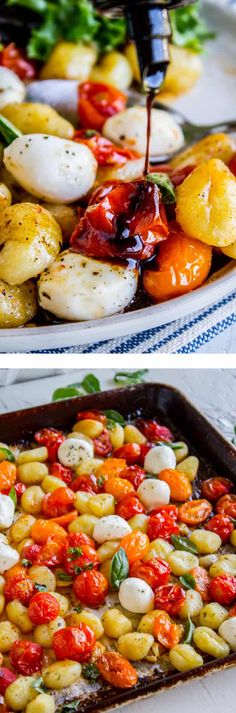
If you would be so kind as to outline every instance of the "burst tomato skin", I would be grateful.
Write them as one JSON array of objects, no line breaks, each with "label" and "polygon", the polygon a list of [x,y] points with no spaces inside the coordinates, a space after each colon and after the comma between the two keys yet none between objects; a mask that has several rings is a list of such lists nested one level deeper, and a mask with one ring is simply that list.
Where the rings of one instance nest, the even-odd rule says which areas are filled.
[{"label": "burst tomato skin", "polygon": [[140,446],[140,445],[134,443],[130,443],[124,445],[119,448],[115,449],[113,453],[114,458],[121,458],[125,459],[128,466],[132,465],[137,464],[138,460],[139,460],[141,451]]},{"label": "burst tomato skin", "polygon": [[182,502],[188,500],[191,496],[192,492],[192,488],[189,480],[187,476],[183,473],[173,469],[163,469],[159,474],[159,479],[167,483],[170,489],[170,494],[172,499],[178,502]]},{"label": "burst tomato skin", "polygon": [[[18,482],[20,483],[14,483],[14,488],[17,498],[17,502],[20,502],[22,494],[24,493],[26,489],[26,485],[22,483]],[[4,494],[9,495],[10,491],[12,486],[5,489],[3,490]]]},{"label": "burst tomato skin", "polygon": [[21,554],[22,560],[26,559],[32,565],[36,564],[38,555],[39,555],[41,549],[41,545],[35,544],[31,545],[29,545],[24,547]]},{"label": "burst tomato skin", "polygon": [[94,446],[94,454],[95,456],[104,458],[108,456],[112,453],[112,445],[111,443],[108,429],[104,429],[100,436],[98,437],[93,440]]},{"label": "burst tomato skin", "polygon": [[154,637],[164,646],[169,649],[173,648],[179,642],[181,638],[182,632],[182,627],[171,621],[171,620],[167,612],[163,611],[157,616],[154,622],[153,633]]},{"label": "burst tomato skin", "polygon": [[71,485],[73,478],[73,471],[68,467],[66,467],[61,464],[57,462],[55,462],[51,464],[50,469],[50,474],[56,477],[60,478],[69,486]]},{"label": "burst tomato skin", "polygon": [[168,584],[158,587],[155,593],[155,608],[162,609],[167,612],[171,616],[178,616],[181,608],[184,603],[185,599],[185,592],[183,588],[178,584]]},{"label": "burst tomato skin", "polygon": [[42,513],[48,517],[54,518],[55,517],[66,514],[69,510],[73,508],[75,497],[73,490],[65,486],[54,489],[54,491],[44,496],[41,509]]},{"label": "burst tomato skin", "polygon": [[75,532],[77,533],[69,533],[68,536],[68,546],[71,547],[83,547],[81,546],[87,545],[95,549],[95,543],[93,539],[84,533],[80,532]]},{"label": "burst tomato skin", "polygon": [[126,96],[119,90],[111,86],[97,82],[85,81],[79,86],[79,113],[80,123],[84,128],[91,129],[101,130],[107,118],[112,116],[125,108],[127,100]]},{"label": "burst tomato skin", "polygon": [[11,664],[16,671],[21,674],[26,675],[30,675],[40,670],[42,666],[43,648],[39,644],[26,640],[20,640],[14,642],[11,648],[10,654],[10,658]]},{"label": "burst tomato skin", "polygon": [[217,602],[224,606],[228,606],[233,603],[236,599],[236,578],[226,574],[214,577],[211,581],[209,587],[209,596],[211,601]]},{"label": "burst tomato skin", "polygon": [[128,495],[121,501],[116,505],[116,514],[123,518],[123,519],[128,520],[137,514],[144,513],[145,509],[143,505],[136,494]]},{"label": "burst tomato skin", "polygon": [[62,660],[70,656],[71,659],[81,663],[88,661],[90,657],[96,642],[96,639],[94,633],[89,627],[82,623],[75,627],[71,626],[59,630],[54,634],[52,646],[57,659]]},{"label": "burst tomato skin", "polygon": [[143,434],[147,439],[149,441],[155,442],[156,441],[169,441],[173,440],[173,435],[169,428],[166,427],[159,424],[154,420],[150,420],[146,419],[138,418],[135,423],[137,427]]},{"label": "burst tomato skin", "polygon": [[25,577],[23,578],[13,578],[8,581],[5,586],[4,590],[4,594],[6,602],[9,602],[15,599],[21,600],[19,601],[26,606],[28,606],[30,602],[31,598],[35,592],[35,586],[33,581]]},{"label": "burst tomato skin", "polygon": [[0,695],[3,697],[7,688],[12,682],[16,680],[17,676],[9,669],[6,667],[1,667],[0,670]]},{"label": "burst tomato skin", "polygon": [[203,481],[201,489],[201,494],[203,498],[205,498],[211,502],[215,502],[224,495],[230,493],[233,489],[233,485],[232,481],[226,478],[220,477],[214,477]]},{"label": "burst tomato skin", "polygon": [[122,474],[122,478],[123,477],[127,480],[133,485],[135,490],[137,490],[139,486],[143,481],[145,478],[145,473],[143,469],[138,465],[132,465],[126,467]]},{"label": "burst tomato skin", "polygon": [[24,557],[34,564],[47,566],[48,567],[55,567],[60,565],[63,561],[63,553],[64,547],[61,541],[53,537],[49,537],[46,543],[42,545],[33,545],[26,549],[26,552],[24,549]]},{"label": "burst tomato skin", "polygon": [[135,530],[122,538],[120,542],[120,547],[124,549],[128,558],[129,564],[133,564],[136,561],[143,558],[147,554],[149,546],[149,540],[146,534],[145,534],[139,530]]},{"label": "burst tomato skin", "polygon": [[94,155],[99,166],[120,166],[125,164],[128,160],[132,160],[141,156],[139,154],[128,149],[119,147],[96,131],[88,131],[83,129],[75,132],[73,139],[75,141],[87,145]]},{"label": "burst tomato skin", "polygon": [[165,513],[169,515],[174,521],[177,521],[178,519],[178,508],[176,505],[172,504],[167,504],[169,505],[164,505],[154,509],[155,510],[152,510],[150,514],[153,515],[160,513],[164,515]]},{"label": "burst tomato skin", "polygon": [[204,526],[205,529],[214,532],[219,535],[223,543],[227,542],[229,540],[230,536],[234,529],[234,525],[232,521],[229,516],[222,513],[218,513],[211,518]]},{"label": "burst tomato skin", "polygon": [[131,566],[130,571],[130,576],[140,578],[147,582],[151,587],[154,591],[158,587],[168,583],[170,578],[171,570],[167,562],[157,557],[153,557],[153,558],[145,562],[139,561],[134,562]]},{"label": "burst tomato skin", "polygon": [[88,492],[92,494],[95,494],[101,492],[101,487],[100,489],[98,485],[96,476],[92,474],[90,475],[82,475],[82,474],[77,476],[74,480],[71,485],[72,490],[75,492],[79,491]]},{"label": "burst tomato skin", "polygon": [[210,578],[207,572],[204,568],[200,566],[197,566],[191,570],[190,573],[194,578],[195,580],[195,590],[201,594],[203,601],[209,602],[209,596],[208,591],[210,582]]},{"label": "burst tomato skin", "polygon": [[45,592],[37,592],[31,599],[29,606],[28,613],[30,618],[32,622],[36,625],[47,623],[54,620],[59,614],[60,610],[60,606],[56,598],[52,594]]},{"label": "burst tomato skin", "polygon": [[135,686],[138,681],[138,677],[135,670],[128,660],[127,660],[117,652],[107,651],[99,658],[96,664],[100,674],[109,684],[117,688],[129,688]]},{"label": "burst tomato skin", "polygon": [[35,433],[34,438],[36,442],[47,447],[48,451],[48,458],[50,462],[54,463],[57,459],[58,448],[65,439],[65,437],[62,432],[55,429],[45,428]]},{"label": "burst tomato skin", "polygon": [[108,583],[104,575],[99,571],[93,570],[84,571],[78,575],[74,581],[73,586],[74,592],[76,597],[84,604],[88,606],[97,607],[104,603],[109,588]]},{"label": "burst tomato skin", "polygon": [[[64,567],[67,573],[72,575],[78,575],[83,571],[93,569],[98,567],[99,561],[99,557],[95,549],[90,546],[85,544],[76,547],[70,546],[66,550],[64,562]],[[77,550],[77,553],[74,551]]]},{"label": "burst tomato skin", "polygon": [[188,525],[195,525],[203,523],[209,516],[212,510],[212,506],[207,500],[203,499],[194,500],[187,502],[180,506],[179,511],[179,517],[180,521],[185,523]]},{"label": "burst tomato skin", "polygon": [[76,417],[76,421],[85,420],[89,419],[90,420],[95,420],[101,422],[105,426],[107,422],[107,418],[105,414],[104,415],[101,411],[93,409],[95,410],[91,411],[87,410],[86,411],[78,412]]},{"label": "burst tomato skin", "polygon": [[150,516],[148,524],[148,528],[147,532],[148,536],[151,541],[160,537],[167,540],[170,540],[173,534],[179,534],[179,528],[172,516],[168,514],[170,513],[160,511],[155,514]]},{"label": "burst tomato skin", "polygon": [[234,494],[226,494],[219,499],[216,505],[216,512],[219,513],[223,513],[229,516],[229,517],[236,518],[236,495]]},{"label": "burst tomato skin", "polygon": [[35,78],[37,73],[36,70],[36,63],[28,60],[25,54],[21,49],[17,48],[14,42],[12,42],[5,47],[0,54],[0,64],[5,67],[11,70],[20,77],[23,81],[27,80],[31,80]]}]

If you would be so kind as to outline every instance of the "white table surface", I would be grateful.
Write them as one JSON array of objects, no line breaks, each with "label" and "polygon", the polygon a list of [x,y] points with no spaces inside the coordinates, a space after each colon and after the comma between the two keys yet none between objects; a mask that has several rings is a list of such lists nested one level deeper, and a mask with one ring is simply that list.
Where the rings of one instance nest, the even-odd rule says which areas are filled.
[{"label": "white table surface", "polygon": [[[149,371],[148,380],[163,382],[173,385],[182,390],[185,394],[227,438],[231,439],[233,435],[233,427],[236,422],[236,370],[156,370]],[[120,713],[152,713],[161,710],[165,713],[173,713],[174,706],[176,713],[189,710],[193,713],[235,713],[235,668],[227,671],[213,674],[201,680],[186,684],[182,684],[176,688],[145,700],[130,704],[128,709],[123,706],[119,709]],[[80,381],[87,372],[83,370],[76,371],[66,370],[55,377],[55,370],[51,370],[51,375],[44,378],[31,378],[43,375],[42,371],[22,370],[22,374],[14,374],[15,378],[29,378],[32,380],[0,387],[0,413],[49,402],[54,389],[60,386]],[[114,386],[113,379],[114,370],[104,370],[93,371],[99,377],[102,387],[106,389]],[[5,370],[0,369],[0,383],[2,383],[4,374]],[[13,378],[13,374],[9,371],[9,381]]]}]

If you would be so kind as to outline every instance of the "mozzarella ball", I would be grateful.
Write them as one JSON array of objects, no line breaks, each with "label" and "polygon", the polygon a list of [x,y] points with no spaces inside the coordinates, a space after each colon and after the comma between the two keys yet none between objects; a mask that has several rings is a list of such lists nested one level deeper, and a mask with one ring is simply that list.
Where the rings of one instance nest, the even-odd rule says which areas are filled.
[{"label": "mozzarella ball", "polygon": [[170,489],[167,483],[163,481],[159,481],[154,478],[150,478],[152,479],[147,479],[142,482],[137,491],[137,494],[144,505],[149,511],[155,508],[160,507],[169,503],[170,499]]},{"label": "mozzarella ball", "polygon": [[0,66],[0,110],[9,103],[12,102],[22,102],[25,96],[26,90],[24,84],[14,72],[7,68]]},{"label": "mozzarella ball", "polygon": [[7,495],[0,493],[0,530],[3,530],[8,528],[12,525],[14,517],[15,507],[12,498]]},{"label": "mozzarella ball", "polygon": [[158,475],[162,470],[167,469],[175,469],[176,463],[176,458],[173,450],[168,446],[165,445],[161,446],[156,446],[149,451],[146,455],[144,461],[144,467],[145,471],[151,474]]},{"label": "mozzarella ball", "polygon": [[119,601],[123,608],[131,612],[143,614],[153,610],[154,606],[154,595],[152,590],[148,583],[143,580],[139,578],[133,577],[129,577],[122,582],[119,591]]},{"label": "mozzarella ball", "polygon": [[3,543],[5,542],[0,542],[0,572],[1,574],[10,569],[15,565],[16,565],[19,560],[19,553],[14,549],[7,544]]},{"label": "mozzarella ball", "polygon": [[63,441],[59,447],[58,452],[58,458],[60,462],[64,466],[72,468],[76,468],[79,464],[88,458],[93,458],[93,445],[85,441],[81,436],[81,439],[77,438],[68,438]]},{"label": "mozzarella ball", "polygon": [[100,544],[108,540],[117,540],[121,539],[126,535],[132,532],[131,528],[127,521],[121,517],[117,515],[110,515],[100,518],[96,523],[93,532],[93,539]]},{"label": "mozzarella ball", "polygon": [[47,270],[41,275],[38,286],[39,294],[39,302],[42,307],[60,318],[72,321],[98,319],[111,315],[124,309],[130,302],[134,296],[137,288],[138,272],[136,268],[130,268],[93,259],[67,250],[61,254]]},{"label": "mozzarella ball", "polygon": [[[120,146],[125,147],[138,152],[142,155],[145,155],[146,149],[147,115],[145,106],[135,106],[124,110],[107,119],[103,128],[103,134],[109,139]],[[163,110],[152,109],[151,116],[151,126],[150,155],[155,156],[166,154],[171,154],[183,146],[184,142],[184,138],[182,130],[170,114]]]},{"label": "mozzarella ball", "polygon": [[42,200],[54,203],[70,203],[77,200],[88,193],[94,184],[97,168],[97,163],[93,154],[88,147],[82,144],[54,136],[41,134],[27,134],[16,139],[4,150],[4,160],[5,166],[23,188]]},{"label": "mozzarella ball", "polygon": [[221,624],[218,631],[219,635],[228,643],[232,651],[236,651],[236,616],[235,616],[228,619]]}]

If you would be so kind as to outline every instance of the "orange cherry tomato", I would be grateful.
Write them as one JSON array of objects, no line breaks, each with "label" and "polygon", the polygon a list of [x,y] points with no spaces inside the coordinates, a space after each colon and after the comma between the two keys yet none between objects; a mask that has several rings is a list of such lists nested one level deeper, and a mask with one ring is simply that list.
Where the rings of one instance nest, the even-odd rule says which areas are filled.
[{"label": "orange cherry tomato", "polygon": [[28,576],[27,575],[27,569],[21,565],[19,563],[4,573],[4,577],[6,581],[8,581],[13,578],[16,579],[23,579]]},{"label": "orange cherry tomato", "polygon": [[8,461],[2,461],[0,464],[0,492],[9,491],[14,484],[16,480],[17,474],[17,469],[15,464]]},{"label": "orange cherry tomato", "polygon": [[132,564],[138,560],[142,559],[146,555],[148,551],[149,545],[149,540],[148,536],[139,530],[136,530],[125,536],[121,539],[120,543],[120,547],[124,549],[128,558],[130,564]]},{"label": "orange cherry tomato", "polygon": [[182,634],[182,626],[172,622],[167,612],[163,611],[158,614],[154,621],[153,632],[154,637],[164,646],[169,649],[178,644],[181,638]]},{"label": "orange cherry tomato", "polygon": [[41,509],[42,513],[48,517],[57,518],[58,516],[66,514],[72,507],[75,499],[75,494],[70,488],[62,486],[57,488],[52,492],[45,495],[43,499]]},{"label": "orange cherry tomato", "polygon": [[130,688],[136,685],[138,681],[138,676],[136,671],[129,661],[118,653],[113,651],[106,651],[96,662],[97,667],[102,678],[111,685],[117,688]]},{"label": "orange cherry tomato", "polygon": [[220,498],[217,503],[216,508],[216,512],[219,513],[225,513],[223,514],[230,516],[228,517],[236,518],[236,495],[234,494],[227,494]]},{"label": "orange cherry tomato", "polygon": [[125,496],[130,494],[130,493],[134,492],[134,487],[129,481],[124,478],[116,477],[112,477],[105,483],[104,488],[105,492],[110,494],[114,496],[115,500],[118,501],[122,500]]},{"label": "orange cherry tomato", "polygon": [[78,511],[74,509],[70,512],[64,515],[62,515],[56,518],[51,519],[50,522],[53,524],[57,524],[64,528],[67,528],[70,523],[78,516]]},{"label": "orange cherry tomato", "polygon": [[100,571],[94,570],[82,571],[76,578],[73,584],[74,593],[81,603],[95,608],[103,604],[109,588],[107,579],[105,577]]},{"label": "orange cherry tomato", "polygon": [[[43,565],[49,567],[59,566],[63,563],[64,555],[65,541],[60,539],[58,540],[54,537],[49,537],[46,543],[40,547],[38,544],[32,547],[39,547],[39,552],[35,554],[35,558],[33,557],[34,562],[32,563],[39,565]],[[30,550],[29,552],[29,559],[31,562]],[[27,560],[27,553],[26,558]]]},{"label": "orange cherry tomato", "polygon": [[195,525],[199,524],[203,522],[208,518],[211,513],[212,509],[212,505],[208,501],[204,499],[198,499],[200,500],[195,500],[185,503],[179,507],[179,520],[189,525]]},{"label": "orange cherry tomato", "polygon": [[170,583],[165,585],[158,587],[155,592],[155,608],[162,609],[172,616],[178,616],[181,608],[185,601],[186,596],[185,591],[179,584],[175,583]]},{"label": "orange cherry tomato", "polygon": [[190,574],[194,577],[195,581],[195,590],[201,594],[203,601],[209,602],[208,590],[210,582],[210,578],[207,572],[203,567],[197,566],[190,571]]},{"label": "orange cherry tomato", "polygon": [[31,532],[31,536],[37,544],[45,544],[49,537],[55,537],[56,539],[63,540],[67,537],[65,530],[58,524],[50,520],[37,519],[32,527]]},{"label": "orange cherry tomato", "polygon": [[158,254],[156,258],[156,269],[148,270],[144,270],[143,283],[144,289],[156,301],[163,301],[186,293],[200,286],[206,279],[210,271],[212,255],[212,250],[210,246],[205,244],[198,240],[189,237],[182,232],[180,228],[171,229],[169,236],[165,242],[160,243]]},{"label": "orange cherry tomato", "polygon": [[35,586],[34,582],[30,579],[25,577],[20,579],[12,577],[6,584],[4,590],[4,595],[6,602],[9,602],[16,599],[20,601],[23,605],[28,606],[31,598],[35,592]]},{"label": "orange cherry tomato", "polygon": [[124,93],[112,86],[96,82],[87,81],[80,84],[79,89],[79,107],[78,105],[80,124],[84,127],[94,129],[101,130],[106,119],[121,111],[125,108],[128,99]]},{"label": "orange cherry tomato", "polygon": [[54,620],[58,616],[60,611],[60,607],[59,603],[55,597],[51,593],[45,592],[37,592],[31,599],[28,610],[28,614],[32,622],[36,625],[45,624],[50,622]]},{"label": "orange cherry tomato", "polygon": [[106,459],[106,460],[99,468],[96,472],[96,474],[99,478],[102,477],[104,478],[104,481],[106,481],[110,478],[121,477],[124,470],[126,466],[126,460],[119,458],[115,458],[111,457]]},{"label": "orange cherry tomato", "polygon": [[192,493],[192,488],[189,480],[185,474],[173,469],[165,469],[159,473],[159,479],[167,483],[170,489],[171,498],[178,502],[182,502],[187,500],[191,497]]}]

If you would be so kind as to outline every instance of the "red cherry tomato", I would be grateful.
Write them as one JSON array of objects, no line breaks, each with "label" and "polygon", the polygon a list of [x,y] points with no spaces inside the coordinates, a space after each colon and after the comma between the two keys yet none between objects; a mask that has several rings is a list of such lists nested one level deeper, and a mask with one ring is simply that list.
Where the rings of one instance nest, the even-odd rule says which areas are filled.
[{"label": "red cherry tomato", "polygon": [[66,551],[64,561],[64,565],[66,572],[72,575],[77,575],[86,570],[91,570],[98,567],[98,565],[100,562],[99,557],[95,549],[89,545],[85,544],[86,545],[73,546],[69,546]]},{"label": "red cherry tomato", "polygon": [[134,486],[135,490],[137,490],[139,486],[143,481],[145,478],[145,473],[143,469],[140,466],[136,465],[130,465],[132,466],[127,466],[124,470],[122,474],[122,477],[127,480]]},{"label": "red cherry tomato", "polygon": [[154,444],[150,442],[146,442],[146,443],[141,444],[140,449],[140,454],[139,463],[142,467],[144,464],[145,457],[152,447],[154,447]]},{"label": "red cherry tomato", "polygon": [[23,50],[16,47],[15,43],[12,42],[4,48],[0,54],[0,64],[5,67],[11,70],[20,77],[23,81],[27,80],[31,80],[35,78],[37,73],[36,68],[35,62],[28,60]]},{"label": "red cherry tomato", "polygon": [[138,676],[136,671],[129,661],[117,652],[113,651],[106,651],[97,659],[97,667],[102,678],[113,687],[123,689],[130,688],[136,685],[138,681]]},{"label": "red cherry tomato", "polygon": [[183,588],[178,584],[167,584],[157,588],[155,595],[155,608],[162,609],[167,612],[171,616],[178,616],[181,608],[185,601],[185,592]]},{"label": "red cherry tomato", "polygon": [[236,577],[225,574],[214,577],[209,584],[209,594],[210,600],[220,603],[224,606],[228,606],[233,603],[236,599]]},{"label": "red cherry tomato", "polygon": [[35,591],[35,587],[34,583],[31,579],[27,579],[26,577],[18,579],[17,577],[11,579],[7,581],[4,590],[4,595],[6,602],[13,601],[11,600],[17,599],[26,606],[28,606],[33,595]]},{"label": "red cherry tomato", "polygon": [[28,613],[30,618],[32,622],[36,625],[47,623],[54,620],[59,614],[60,610],[60,606],[56,598],[52,594],[45,592],[37,592],[31,599],[29,606]]},{"label": "red cherry tomato", "polygon": [[173,440],[173,435],[169,428],[166,427],[159,424],[154,420],[150,420],[138,418],[135,423],[137,427],[143,434],[147,439],[149,441],[169,441]]},{"label": "red cherry tomato", "polygon": [[171,574],[171,570],[167,562],[157,557],[153,557],[153,558],[145,562],[137,561],[132,564],[130,570],[130,576],[139,578],[143,579],[150,585],[153,590],[160,586],[168,583]]},{"label": "red cherry tomato", "polygon": [[223,543],[227,542],[229,539],[231,534],[234,529],[234,525],[232,521],[228,516],[222,513],[213,516],[204,526],[205,529],[214,532],[219,535]]},{"label": "red cherry tomato", "polygon": [[17,677],[11,670],[6,667],[1,666],[0,671],[0,695],[3,697],[7,688]]},{"label": "red cherry tomato", "polygon": [[161,611],[156,617],[153,628],[153,634],[156,639],[167,649],[171,649],[178,644],[181,638],[182,634],[182,626],[172,622],[167,612]]},{"label": "red cherry tomato", "polygon": [[121,501],[116,505],[116,514],[125,519],[128,520],[137,514],[146,512],[143,505],[136,494],[129,494]]},{"label": "red cherry tomato", "polygon": [[235,617],[236,615],[236,603],[228,612],[229,617]]},{"label": "red cherry tomato", "polygon": [[92,570],[90,571],[85,571],[78,575],[73,584],[73,587],[75,595],[81,602],[83,604],[94,607],[98,607],[104,603],[109,588],[108,583],[104,575],[100,571]]},{"label": "red cherry tomato", "polygon": [[86,492],[90,492],[91,494],[95,494],[103,491],[103,485],[99,486],[97,477],[94,474],[84,475],[81,474],[76,477],[73,482],[71,486],[74,492],[81,491]]},{"label": "red cherry tomato", "polygon": [[65,514],[72,509],[74,504],[75,496],[73,491],[67,487],[63,486],[55,489],[54,491],[44,496],[41,509],[43,514],[47,516],[52,518],[60,516]]},{"label": "red cherry tomato", "polygon": [[151,511],[151,516],[160,513],[164,515],[165,513],[170,516],[173,520],[177,521],[178,519],[178,508],[176,505],[172,504],[167,504],[169,505],[164,505]]},{"label": "red cherry tomato", "polygon": [[115,449],[113,453],[113,457],[116,458],[124,458],[126,461],[128,466],[132,465],[137,464],[138,461],[140,456],[140,445],[139,445],[135,443],[127,443],[119,448]]},{"label": "red cherry tomato", "polygon": [[83,663],[89,660],[92,652],[96,643],[96,638],[94,633],[89,627],[82,623],[77,626],[70,626],[59,630],[54,634],[52,646],[57,659],[62,660],[70,656],[70,659]]},{"label": "red cherry tomato", "polygon": [[234,153],[229,163],[229,166],[228,166],[232,173],[236,176],[236,153]]},{"label": "red cherry tomato", "polygon": [[31,641],[25,640],[18,640],[13,643],[11,648],[10,655],[10,661],[13,668],[19,673],[25,675],[30,675],[40,670],[42,666],[43,648],[38,644]]},{"label": "red cherry tomato", "polygon": [[75,532],[77,533],[69,533],[68,536],[68,546],[71,547],[78,547],[82,546],[87,545],[95,549],[95,543],[93,539],[84,533],[80,532]]},{"label": "red cherry tomato", "polygon": [[50,465],[50,474],[58,478],[61,478],[66,484],[70,486],[72,482],[73,478],[73,471],[69,468],[64,466],[57,462],[55,462]]},{"label": "red cherry tomato", "polygon": [[61,443],[65,440],[65,436],[62,432],[55,429],[49,428],[45,428],[35,433],[34,438],[36,442],[47,447],[48,451],[48,458],[50,462],[56,462],[57,458],[58,449]]},{"label": "red cherry tomato", "polygon": [[233,484],[231,480],[221,477],[214,477],[203,481],[201,489],[201,496],[213,502],[217,501],[220,497],[226,494],[231,492],[233,489]]},{"label": "red cherry tomato", "polygon": [[78,412],[76,418],[77,422],[81,420],[95,420],[100,422],[104,424],[104,426],[105,426],[107,422],[107,418],[105,414],[98,410],[95,410],[91,411],[87,410],[87,411]]},{"label": "red cherry tomato", "polygon": [[166,540],[170,540],[173,534],[179,534],[179,528],[172,516],[166,512],[160,512],[150,516],[148,525],[148,529],[147,533],[149,538],[151,541],[155,539],[160,537]]},{"label": "red cherry tomato", "polygon": [[[16,483],[15,485],[14,483],[14,488],[17,498],[17,502],[19,502],[23,493],[24,493],[26,489],[26,485],[22,483]],[[9,493],[11,489],[10,487],[8,491],[6,494],[10,494]]]},{"label": "red cherry tomato", "polygon": [[107,118],[108,118],[121,111],[125,108],[127,100],[127,96],[113,86],[100,83],[87,81],[79,85],[79,102],[78,107],[80,124],[86,128],[101,130]]},{"label": "red cherry tomato", "polygon": [[82,130],[76,131],[73,140],[88,146],[94,155],[97,161],[99,166],[113,166],[118,165],[118,166],[126,164],[128,160],[132,160],[140,157],[140,154],[127,148],[120,148],[97,132],[90,129],[88,130]]},{"label": "red cherry tomato", "polygon": [[221,512],[235,519],[236,517],[236,495],[234,494],[227,494],[220,498],[217,503],[216,508],[216,512],[219,513]]},{"label": "red cherry tomato", "polygon": [[112,453],[112,445],[110,440],[109,431],[105,428],[101,435],[93,440],[94,446],[94,454],[96,457],[100,457],[104,458],[108,456]]},{"label": "red cherry tomato", "polygon": [[39,555],[41,549],[41,545],[35,544],[32,545],[24,546],[22,550],[21,555],[22,561],[27,560],[29,564],[28,566],[30,566],[36,564],[38,555]]},{"label": "red cherry tomato", "polygon": [[195,590],[201,594],[203,601],[204,601],[208,602],[209,600],[208,591],[210,582],[210,578],[207,572],[204,568],[200,566],[197,566],[191,570],[190,573],[194,578],[195,580]]},{"label": "red cherry tomato", "polygon": [[175,170],[170,172],[171,181],[175,187],[179,186],[185,179],[196,167],[194,164],[183,167],[185,168]]}]

